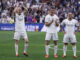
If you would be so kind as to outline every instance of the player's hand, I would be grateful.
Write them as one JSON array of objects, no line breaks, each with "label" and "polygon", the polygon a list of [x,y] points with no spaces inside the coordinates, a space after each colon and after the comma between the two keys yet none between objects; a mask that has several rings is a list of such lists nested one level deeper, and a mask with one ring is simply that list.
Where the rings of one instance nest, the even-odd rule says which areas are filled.
[{"label": "player's hand", "polygon": [[54,20],[50,21],[53,23]]},{"label": "player's hand", "polygon": [[18,5],[18,7],[23,7],[23,2],[19,2]]},{"label": "player's hand", "polygon": [[56,26],[59,26],[58,22],[56,21],[55,20]]},{"label": "player's hand", "polygon": [[63,34],[66,34],[65,30],[64,32],[63,30]]},{"label": "player's hand", "polygon": [[77,33],[78,32],[74,32],[75,36]]},{"label": "player's hand", "polygon": [[53,23],[53,19],[50,23],[51,25]]}]

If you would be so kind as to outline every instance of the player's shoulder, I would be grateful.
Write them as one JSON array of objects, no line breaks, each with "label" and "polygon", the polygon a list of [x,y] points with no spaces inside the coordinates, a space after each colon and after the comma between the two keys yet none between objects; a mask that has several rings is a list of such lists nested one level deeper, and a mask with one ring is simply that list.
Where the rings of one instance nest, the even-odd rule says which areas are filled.
[{"label": "player's shoulder", "polygon": [[44,17],[46,18],[50,18],[50,15],[49,14]]},{"label": "player's shoulder", "polygon": [[55,17],[58,17],[57,14],[54,14]]},{"label": "player's shoulder", "polygon": [[59,18],[57,14],[54,14],[54,16],[55,18]]},{"label": "player's shoulder", "polygon": [[79,22],[75,19],[71,20],[76,23]]},{"label": "player's shoulder", "polygon": [[50,17],[49,13],[48,15],[47,13],[46,17]]},{"label": "player's shoulder", "polygon": [[68,19],[64,19],[63,21],[68,21]]},{"label": "player's shoulder", "polygon": [[75,19],[73,19],[73,21],[78,21]]}]

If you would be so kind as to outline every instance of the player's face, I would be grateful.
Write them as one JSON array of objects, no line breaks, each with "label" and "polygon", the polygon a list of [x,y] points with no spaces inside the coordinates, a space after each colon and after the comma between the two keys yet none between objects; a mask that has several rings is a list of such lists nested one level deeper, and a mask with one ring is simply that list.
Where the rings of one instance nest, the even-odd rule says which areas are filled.
[{"label": "player's face", "polygon": [[55,12],[55,9],[50,9],[50,13],[52,16]]},{"label": "player's face", "polygon": [[68,13],[68,18],[70,19],[74,18],[73,17],[72,13]]},{"label": "player's face", "polygon": [[22,9],[20,8],[18,8],[18,14],[21,14],[22,13]]}]

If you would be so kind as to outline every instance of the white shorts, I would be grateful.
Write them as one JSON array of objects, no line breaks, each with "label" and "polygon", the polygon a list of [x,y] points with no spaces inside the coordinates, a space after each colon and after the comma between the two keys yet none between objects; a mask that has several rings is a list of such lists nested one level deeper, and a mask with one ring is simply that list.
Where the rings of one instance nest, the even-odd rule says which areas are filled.
[{"label": "white shorts", "polygon": [[68,35],[70,34],[65,34],[63,40],[64,43],[70,43],[68,42],[74,43],[78,42],[76,40],[76,38],[75,34],[72,34]]},{"label": "white shorts", "polygon": [[51,38],[55,41],[58,40],[58,34],[56,33],[46,33],[45,41],[46,40],[50,40]]},{"label": "white shorts", "polygon": [[20,40],[21,36],[23,39],[28,39],[26,32],[15,32],[14,35],[14,39],[16,40]]}]

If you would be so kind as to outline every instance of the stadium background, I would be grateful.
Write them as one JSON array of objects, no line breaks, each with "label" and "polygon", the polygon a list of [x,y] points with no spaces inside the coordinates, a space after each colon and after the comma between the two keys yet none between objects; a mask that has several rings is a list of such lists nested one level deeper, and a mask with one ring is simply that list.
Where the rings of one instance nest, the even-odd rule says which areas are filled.
[{"label": "stadium background", "polygon": [[[44,38],[45,40],[45,32],[39,32],[42,31],[46,31],[46,27],[44,25],[45,16],[46,16],[50,7],[50,6],[54,6],[56,10],[56,13],[59,17],[60,23],[67,17],[67,13],[70,11],[74,14],[74,18],[77,20],[78,20],[80,26],[80,0],[0,0],[0,60],[6,60],[4,59],[8,60],[11,59],[15,60],[13,59],[18,60],[18,59],[21,60],[19,59],[23,60],[21,59],[27,60],[25,59],[32,60],[47,60],[44,58],[45,54],[45,50],[44,48],[45,42]],[[10,24],[9,20],[10,22],[10,20],[15,18],[14,14],[13,16],[13,11],[17,2],[22,2],[20,1],[24,2],[24,5],[28,8],[28,12],[26,16],[25,15],[26,30],[29,31],[28,34],[30,40],[29,47],[29,51],[28,51],[30,55],[31,56],[27,58],[22,55],[18,58],[15,57],[14,46],[14,42],[13,38],[14,32],[14,26],[15,22],[14,24]],[[70,44],[68,48],[70,49],[67,51],[70,51],[66,54],[68,54],[68,57],[64,59],[61,57],[62,55],[62,49],[61,51],[63,44],[62,46],[63,35],[60,31],[59,33],[59,38],[60,36],[59,41],[59,52],[58,54],[60,57],[57,59],[54,58],[54,60],[72,60],[70,59],[75,60],[79,60],[80,59],[79,57],[76,59],[73,58],[72,55],[73,54],[72,51],[71,46]],[[80,45],[79,41],[80,33],[78,33],[77,36],[77,42],[78,40],[77,47],[77,55],[80,56],[80,52],[79,43]],[[23,42],[24,41],[20,40],[20,54],[22,54],[23,48]],[[50,56],[53,56],[53,51],[51,48]],[[50,59],[46,59],[49,60],[53,60],[53,57],[48,58]],[[53,47],[53,45],[50,46]],[[58,30],[59,32],[59,27]],[[51,43],[52,45],[52,42]]]}]

